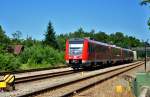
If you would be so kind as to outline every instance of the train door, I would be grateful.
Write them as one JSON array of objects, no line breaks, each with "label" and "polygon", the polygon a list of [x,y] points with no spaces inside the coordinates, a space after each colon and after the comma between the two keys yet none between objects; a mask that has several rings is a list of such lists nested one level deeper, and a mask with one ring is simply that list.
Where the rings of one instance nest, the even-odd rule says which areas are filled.
[{"label": "train door", "polygon": [[96,57],[96,45],[93,43],[91,43],[91,67],[95,67],[96,65],[96,60],[97,62]]},{"label": "train door", "polygon": [[94,44],[94,64],[96,67],[97,60],[96,55],[97,57],[97,51],[96,44]]},{"label": "train door", "polygon": [[108,63],[111,64],[111,46],[109,46],[108,49],[108,60],[109,58]]},{"label": "train door", "polygon": [[121,47],[121,63],[122,63],[124,59],[123,54],[123,49]]}]

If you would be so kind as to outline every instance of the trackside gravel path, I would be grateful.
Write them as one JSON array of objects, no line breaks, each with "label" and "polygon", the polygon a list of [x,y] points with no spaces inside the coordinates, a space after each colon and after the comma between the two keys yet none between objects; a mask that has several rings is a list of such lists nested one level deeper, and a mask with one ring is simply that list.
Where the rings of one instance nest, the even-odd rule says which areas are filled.
[{"label": "trackside gravel path", "polygon": [[[78,93],[74,96],[72,97],[135,97],[132,93],[129,86],[128,81],[125,80],[123,76],[126,75],[135,76],[136,72],[144,72],[144,65],[143,65],[139,67],[129,71],[113,78],[102,83],[96,85],[88,89],[83,91],[80,93]],[[117,85],[122,85],[124,89],[122,93],[117,93],[116,90],[116,86],[119,86]],[[148,62],[147,63],[147,71],[150,71],[150,61]]]}]

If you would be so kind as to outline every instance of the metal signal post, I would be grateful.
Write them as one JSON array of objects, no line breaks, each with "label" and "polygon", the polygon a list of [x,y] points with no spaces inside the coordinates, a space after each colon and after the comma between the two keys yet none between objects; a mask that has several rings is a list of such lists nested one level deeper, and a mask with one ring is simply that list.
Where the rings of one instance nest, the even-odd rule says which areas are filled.
[{"label": "metal signal post", "polygon": [[146,73],[146,68],[147,56],[147,48],[146,50],[147,44],[149,39],[147,39],[147,41],[145,43],[145,71]]},{"label": "metal signal post", "polygon": [[146,41],[145,44],[145,73],[146,71],[146,59],[147,55],[146,46]]}]

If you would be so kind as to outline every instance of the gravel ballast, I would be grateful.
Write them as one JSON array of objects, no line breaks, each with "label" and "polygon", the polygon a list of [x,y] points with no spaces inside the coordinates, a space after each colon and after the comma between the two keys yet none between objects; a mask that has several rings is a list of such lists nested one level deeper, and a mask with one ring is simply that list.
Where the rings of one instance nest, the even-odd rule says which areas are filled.
[{"label": "gravel ballast", "polygon": [[[72,97],[135,97],[130,88],[128,81],[125,80],[123,76],[126,75],[132,76],[135,77],[137,71],[138,72],[144,72],[144,65],[143,65],[139,67],[129,71],[113,78],[102,83],[96,85],[86,90],[81,92],[82,93],[78,93],[74,96]],[[123,90],[124,89],[122,93],[117,93],[116,90],[116,86],[117,86],[119,85],[123,86]],[[150,71],[150,61],[148,62],[147,63],[147,71]]]},{"label": "gravel ballast", "polygon": [[[50,86],[52,87],[59,84],[63,82],[64,84],[66,81],[70,81],[75,79],[84,77],[92,75],[99,73],[101,73],[105,71],[110,70],[113,68],[117,68],[115,67],[110,67],[112,68],[108,68],[94,71],[86,72],[85,71],[84,76],[80,73],[81,74],[76,74],[64,77],[60,77],[53,79],[47,79],[42,81],[38,81],[33,83],[33,82],[29,84],[21,84],[16,87],[16,91],[3,93],[0,94],[1,97],[4,97],[17,96],[21,94],[25,94],[26,92],[30,92],[37,91],[42,88],[50,87]],[[119,66],[117,67],[121,67],[123,66]],[[72,88],[71,86],[70,88]]]}]

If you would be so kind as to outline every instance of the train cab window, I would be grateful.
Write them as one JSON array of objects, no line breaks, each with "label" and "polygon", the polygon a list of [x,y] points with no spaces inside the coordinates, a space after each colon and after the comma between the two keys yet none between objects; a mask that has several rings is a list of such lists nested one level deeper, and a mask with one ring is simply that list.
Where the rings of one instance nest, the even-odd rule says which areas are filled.
[{"label": "train cab window", "polygon": [[83,41],[69,41],[69,54],[72,55],[81,55],[82,53],[83,45]]},{"label": "train cab window", "polygon": [[82,47],[70,47],[70,55],[81,55],[82,53]]}]

